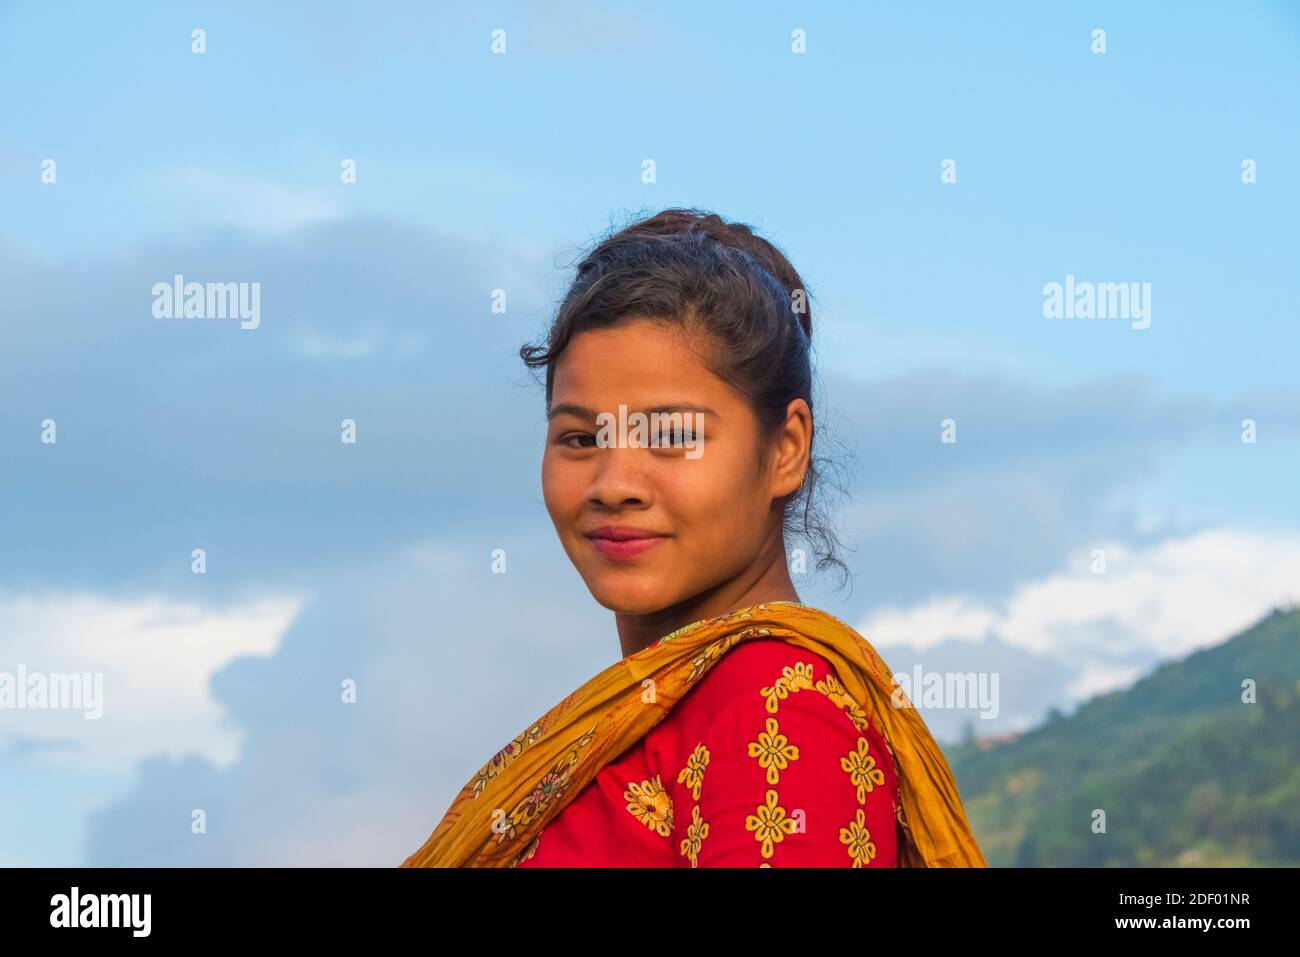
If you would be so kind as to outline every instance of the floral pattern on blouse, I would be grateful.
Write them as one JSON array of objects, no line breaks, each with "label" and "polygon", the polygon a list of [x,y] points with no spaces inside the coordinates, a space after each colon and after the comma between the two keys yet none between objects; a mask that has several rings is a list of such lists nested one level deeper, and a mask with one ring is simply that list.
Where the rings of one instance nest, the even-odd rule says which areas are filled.
[{"label": "floral pattern on blouse", "polygon": [[684,784],[691,789],[693,798],[698,801],[703,780],[703,775],[709,760],[709,751],[702,743],[696,747],[687,761],[686,765],[678,774],[677,781]]},{"label": "floral pattern on blouse", "polygon": [[698,804],[692,808],[692,815],[691,824],[687,827],[686,834],[680,845],[680,853],[689,859],[692,867],[698,867],[698,857],[703,841],[708,836],[709,824],[701,819]]},{"label": "floral pattern on blouse", "polygon": [[778,638],[749,637],[727,649],[719,642],[701,651],[701,679],[638,743],[599,771],[595,779],[545,827],[545,840],[535,840],[519,857],[518,866],[705,867],[897,867],[899,834],[905,827],[892,753],[885,738],[843,688],[826,658]]},{"label": "floral pattern on blouse", "polygon": [[768,784],[775,785],[779,783],[779,773],[788,767],[790,762],[799,759],[799,748],[790,743],[787,737],[779,732],[778,722],[772,718],[767,718],[764,731],[759,734],[757,740],[748,744],[748,755],[757,759],[760,766],[764,768]]},{"label": "floral pattern on blouse", "polygon": [[623,796],[627,802],[627,809],[634,817],[656,833],[666,837],[671,835],[673,828],[673,803],[670,795],[665,791],[658,775],[651,780],[645,780],[639,783],[630,782]]}]

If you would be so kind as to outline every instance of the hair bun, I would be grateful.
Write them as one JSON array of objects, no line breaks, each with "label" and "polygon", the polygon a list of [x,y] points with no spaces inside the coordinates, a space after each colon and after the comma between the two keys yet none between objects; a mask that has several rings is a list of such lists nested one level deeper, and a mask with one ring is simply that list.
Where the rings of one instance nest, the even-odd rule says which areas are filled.
[{"label": "hair bun", "polygon": [[811,339],[811,314],[808,294],[801,278],[786,256],[771,242],[756,234],[748,224],[726,221],[718,214],[697,209],[680,207],[665,209],[627,230],[649,235],[669,236],[700,232],[722,245],[744,252],[772,275],[782,286],[790,297],[796,317],[805,334]]}]

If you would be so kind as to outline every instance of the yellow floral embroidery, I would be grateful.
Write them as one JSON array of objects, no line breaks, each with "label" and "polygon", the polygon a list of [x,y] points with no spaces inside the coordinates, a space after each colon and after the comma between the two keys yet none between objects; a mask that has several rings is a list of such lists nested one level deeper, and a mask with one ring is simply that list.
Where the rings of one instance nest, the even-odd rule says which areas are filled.
[{"label": "yellow floral embroidery", "polygon": [[594,724],[587,732],[573,742],[569,749],[535,785],[532,791],[517,803],[508,813],[501,827],[494,821],[492,829],[497,835],[496,841],[497,845],[516,839],[520,830],[527,828],[550,807],[551,803],[566,792],[571,781],[571,772],[581,758],[583,752],[593,739],[596,729]]},{"label": "yellow floral embroidery", "polygon": [[497,752],[477,774],[471,788],[473,796],[477,798],[486,787],[489,781],[504,770],[509,764],[542,736],[543,730],[539,722],[524,731],[503,748]]},{"label": "yellow floral embroidery", "polygon": [[746,830],[755,832],[755,839],[761,842],[761,856],[768,859],[773,856],[775,844],[783,840],[785,835],[794,833],[797,824],[777,802],[778,798],[777,790],[767,789],[765,803],[757,806],[755,815],[748,815],[745,824]]},{"label": "yellow floral embroidery", "polygon": [[677,782],[682,783],[692,791],[693,798],[698,801],[700,796],[700,790],[705,769],[709,761],[710,757],[708,749],[702,743],[697,745],[692,754],[688,758],[686,765],[678,775]]},{"label": "yellow floral embroidery", "polygon": [[[752,638],[770,636],[770,630],[765,628],[752,628],[726,636],[711,643],[692,659],[692,669],[687,679],[688,683],[694,683],[713,666],[732,647],[742,641]],[[675,637],[677,632],[660,640],[661,643]]]},{"label": "yellow floral embroidery", "polygon": [[764,687],[759,691],[766,699],[766,708],[769,713],[776,713],[778,709],[780,700],[784,700],[792,691],[784,678],[780,678],[771,686]]},{"label": "yellow floral embroidery", "polygon": [[855,820],[849,823],[849,827],[841,828],[839,834],[839,841],[847,846],[847,851],[853,861],[852,867],[857,868],[864,867],[876,856],[877,850],[865,825],[864,811],[860,807],[856,812]]},{"label": "yellow floral embroidery", "polygon": [[792,688],[797,690],[813,688],[813,664],[808,662],[794,664],[793,668],[787,667],[783,669],[783,677],[787,678]]},{"label": "yellow floral embroidery", "polygon": [[813,688],[811,663],[797,663],[794,667],[787,666],[783,668],[782,675],[769,687],[763,687],[760,692],[766,699],[766,710],[770,713],[777,713],[779,702],[795,691]]},{"label": "yellow floral embroidery", "polygon": [[687,681],[693,683],[709,670],[735,642],[737,636],[731,635],[722,638],[708,645],[692,658],[692,669]]},{"label": "yellow floral embroidery", "polygon": [[868,754],[868,743],[864,738],[859,737],[856,750],[840,759],[842,769],[850,775],[852,782],[857,788],[857,800],[861,803],[865,803],[866,797],[877,785],[883,785],[885,780],[884,772],[876,766],[875,758]]},{"label": "yellow floral embroidery", "polygon": [[776,718],[766,718],[766,731],[759,733],[757,741],[748,743],[748,755],[758,759],[759,766],[766,769],[766,779],[768,784],[775,785],[779,782],[779,772],[786,769],[790,761],[799,759],[799,748],[789,743],[787,737],[779,732]]},{"label": "yellow floral embroidery", "polygon": [[859,731],[866,731],[869,727],[867,714],[846,691],[835,675],[829,674],[822,680],[817,682],[815,686],[817,690],[846,712],[851,721]]},{"label": "yellow floral embroidery", "polygon": [[670,836],[673,828],[673,809],[671,797],[663,788],[660,778],[657,774],[653,780],[648,780],[638,783],[630,782],[624,794],[628,811],[649,828],[662,836]]},{"label": "yellow floral embroidery", "polygon": [[830,698],[834,699],[847,697],[847,692],[834,673],[828,673],[824,678],[816,682],[815,686],[818,691]]},{"label": "yellow floral embroidery", "polygon": [[693,868],[698,866],[697,858],[703,840],[709,835],[709,824],[701,819],[698,804],[692,808],[692,822],[686,829],[686,837],[680,844],[681,854],[689,859]]}]

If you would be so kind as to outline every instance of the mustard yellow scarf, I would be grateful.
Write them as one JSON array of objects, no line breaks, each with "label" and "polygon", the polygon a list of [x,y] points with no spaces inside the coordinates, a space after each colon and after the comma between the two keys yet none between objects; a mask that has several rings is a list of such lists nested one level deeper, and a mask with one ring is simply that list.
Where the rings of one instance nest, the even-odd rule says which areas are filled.
[{"label": "mustard yellow scarf", "polygon": [[602,671],[551,709],[500,751],[464,786],[423,846],[402,863],[401,867],[498,867],[516,865],[542,830],[599,772],[655,727],[727,651],[746,639],[774,636],[823,656],[833,667],[847,695],[873,720],[890,746],[900,781],[904,841],[899,848],[899,867],[986,867],[970,829],[950,769],[919,713],[893,681],[887,666],[868,642],[845,623],[823,611],[798,603],[781,601],[762,604],[683,627]]}]

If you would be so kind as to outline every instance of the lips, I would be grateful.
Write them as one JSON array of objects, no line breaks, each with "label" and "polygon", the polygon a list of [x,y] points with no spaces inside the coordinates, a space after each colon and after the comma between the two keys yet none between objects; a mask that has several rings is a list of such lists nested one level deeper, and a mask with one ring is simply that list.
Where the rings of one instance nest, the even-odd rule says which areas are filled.
[{"label": "lips", "polygon": [[605,557],[616,560],[625,560],[641,555],[667,540],[668,536],[648,530],[627,526],[603,526],[586,533],[596,549]]}]

